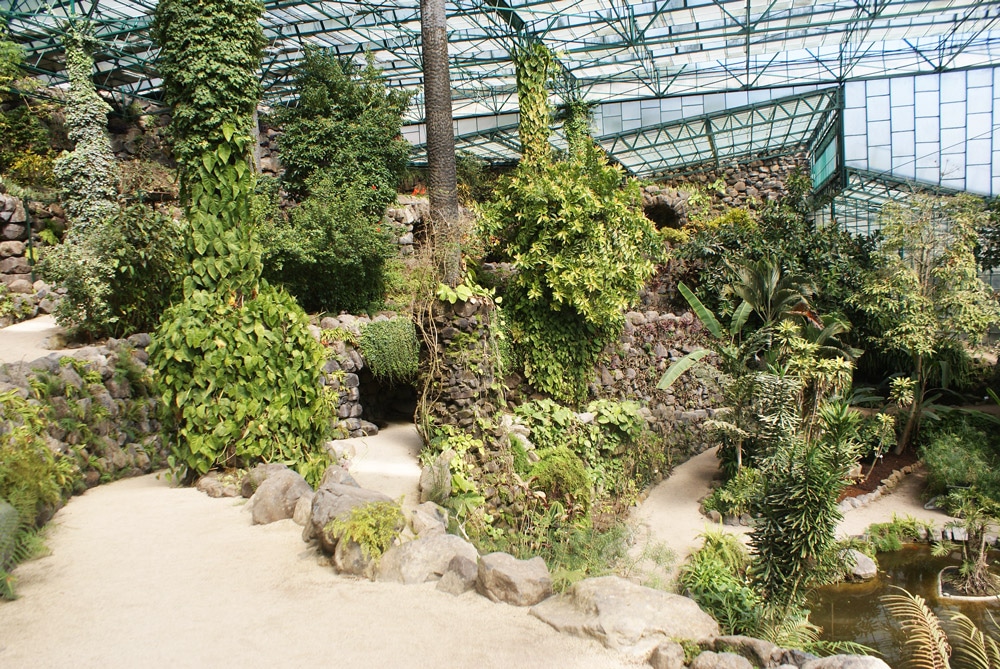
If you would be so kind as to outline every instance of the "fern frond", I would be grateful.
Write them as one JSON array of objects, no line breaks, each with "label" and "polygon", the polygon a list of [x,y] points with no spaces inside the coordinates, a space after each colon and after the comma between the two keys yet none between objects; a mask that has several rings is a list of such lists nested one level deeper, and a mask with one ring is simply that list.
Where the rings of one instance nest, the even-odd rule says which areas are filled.
[{"label": "fern frond", "polygon": [[952,657],[957,665],[965,669],[1000,669],[1000,652],[996,640],[987,635],[968,617],[958,611],[948,611],[949,621],[950,637],[953,641],[953,652]]},{"label": "fern frond", "polygon": [[899,624],[905,636],[904,650],[908,655],[910,662],[907,666],[917,669],[950,669],[949,657],[951,652],[947,637],[938,618],[928,606],[923,598],[899,588],[902,594],[885,595],[881,599],[886,608]]}]

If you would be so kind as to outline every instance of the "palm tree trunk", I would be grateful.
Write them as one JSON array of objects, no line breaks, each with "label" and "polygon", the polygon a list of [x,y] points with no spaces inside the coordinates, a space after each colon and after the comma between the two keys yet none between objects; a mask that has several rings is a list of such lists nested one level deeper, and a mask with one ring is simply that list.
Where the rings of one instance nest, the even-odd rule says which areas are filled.
[{"label": "palm tree trunk", "polygon": [[428,175],[428,190],[434,252],[441,274],[442,281],[453,286],[459,282],[461,255],[458,230],[459,210],[457,191],[455,145],[452,113],[445,6],[445,0],[421,0],[421,27],[424,82],[425,118],[427,137]]}]

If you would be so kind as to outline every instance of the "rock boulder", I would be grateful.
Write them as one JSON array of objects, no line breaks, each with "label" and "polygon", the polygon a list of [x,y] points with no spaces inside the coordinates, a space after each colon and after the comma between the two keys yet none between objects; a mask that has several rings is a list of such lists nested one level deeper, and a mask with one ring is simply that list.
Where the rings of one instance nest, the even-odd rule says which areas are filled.
[{"label": "rock boulder", "polygon": [[492,601],[508,603],[517,606],[532,606],[552,595],[552,580],[544,560],[537,556],[529,560],[520,560],[506,553],[498,552],[479,557],[477,590]]},{"label": "rock boulder", "polygon": [[265,479],[255,491],[248,504],[251,510],[254,524],[265,524],[293,517],[296,506],[300,498],[304,495],[312,493],[312,489],[302,476],[289,469],[275,473]]},{"label": "rock boulder", "polygon": [[531,609],[533,615],[560,631],[578,636],[595,638],[607,647],[622,650],[634,655],[645,657],[659,644],[668,640],[702,640],[719,636],[719,625],[691,599],[641,586],[616,576],[605,576],[576,582],[565,594],[547,600]]},{"label": "rock boulder", "polygon": [[397,582],[407,584],[417,584],[440,579],[445,573],[454,558],[461,557],[473,562],[477,559],[478,553],[472,544],[454,535],[444,534],[434,534],[391,547],[382,557],[378,567],[376,579],[380,581]]}]

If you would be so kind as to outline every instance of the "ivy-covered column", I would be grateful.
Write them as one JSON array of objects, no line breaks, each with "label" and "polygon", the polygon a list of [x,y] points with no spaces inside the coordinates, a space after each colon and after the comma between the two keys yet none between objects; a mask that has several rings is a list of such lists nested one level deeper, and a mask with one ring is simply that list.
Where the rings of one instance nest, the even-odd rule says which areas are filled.
[{"label": "ivy-covered column", "polygon": [[118,212],[118,195],[119,175],[116,161],[107,131],[107,113],[112,109],[98,94],[91,78],[95,65],[90,52],[97,44],[85,25],[70,26],[65,36],[66,67],[70,84],[64,109],[68,136],[75,146],[72,152],[63,153],[53,164],[53,170],[62,190],[61,197],[71,225],[68,235],[69,243],[81,238],[87,229],[110,219]]},{"label": "ivy-covered column", "polygon": [[252,236],[250,202],[256,179],[252,164],[252,121],[260,90],[257,73],[264,40],[259,22],[264,6],[257,0],[162,0],[157,7],[153,34],[159,45],[165,95],[173,110],[172,141],[180,172],[181,194],[189,227],[186,252],[191,267],[183,283],[183,301],[165,313],[149,350],[173,437],[169,466],[180,479],[190,481],[214,467],[244,467],[260,461],[290,461],[310,481],[316,483],[329,461],[321,446],[331,427],[333,400],[319,385],[324,356],[322,347],[309,331],[306,315],[290,296],[261,282],[260,251]]}]

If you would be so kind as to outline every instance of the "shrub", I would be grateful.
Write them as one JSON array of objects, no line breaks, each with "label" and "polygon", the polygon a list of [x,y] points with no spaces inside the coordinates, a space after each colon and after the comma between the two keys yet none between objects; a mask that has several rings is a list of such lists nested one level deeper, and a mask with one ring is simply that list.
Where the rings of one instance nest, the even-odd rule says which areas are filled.
[{"label": "shrub", "polygon": [[261,239],[264,250],[265,278],[285,286],[307,310],[357,313],[376,310],[381,307],[385,296],[386,261],[396,254],[396,248],[381,217],[365,211],[369,188],[359,183],[342,186],[332,179],[324,179],[315,185],[313,194],[291,212],[291,222],[266,225],[261,229]]},{"label": "shrub", "polygon": [[534,487],[546,493],[547,497],[550,501],[560,500],[568,506],[584,513],[589,509],[591,501],[591,486],[585,463],[565,445],[538,450],[539,460],[531,469],[531,475],[534,479]]},{"label": "shrub", "polygon": [[976,487],[992,499],[1000,501],[1000,474],[996,471],[1000,463],[1000,446],[990,433],[975,424],[970,417],[944,420],[942,425],[935,425],[930,428],[921,451],[921,456],[927,469],[927,493],[933,495],[943,494],[956,487]]},{"label": "shrub", "polygon": [[703,547],[694,552],[681,569],[678,578],[678,585],[719,623],[723,634],[757,635],[760,628],[759,612],[762,602],[751,586],[748,575],[750,560],[746,550],[734,535],[718,532],[703,534]]},{"label": "shrub", "polygon": [[376,321],[365,326],[360,335],[360,345],[361,351],[374,376],[378,379],[390,382],[407,382],[413,379],[418,371],[419,355],[419,344],[413,322],[409,318],[398,317],[383,321]]},{"label": "shrub", "polygon": [[[14,532],[12,563],[28,557],[28,541],[40,516],[46,516],[61,502],[63,495],[70,492],[79,473],[72,461],[53,452],[46,442],[45,435],[46,422],[40,405],[31,404],[12,389],[0,394],[0,498],[8,502],[17,511],[18,519]],[[0,563],[0,598],[13,598],[13,579],[7,570],[12,565]]]},{"label": "shrub", "polygon": [[377,563],[381,557],[399,535],[406,523],[399,504],[394,502],[372,502],[352,508],[347,517],[333,519],[324,529],[342,539],[348,539],[358,544],[365,556]]},{"label": "shrub", "polygon": [[295,87],[298,94],[298,105],[278,110],[276,117],[283,130],[279,140],[286,187],[292,192],[302,194],[313,192],[316,180],[329,178],[338,188],[357,183],[366,192],[367,200],[362,209],[366,214],[380,217],[387,206],[396,199],[396,186],[406,167],[410,146],[401,137],[402,120],[411,94],[398,89],[389,89],[370,54],[366,66],[360,67],[349,58],[312,48],[308,48],[295,73]]},{"label": "shrub", "polygon": [[163,312],[178,294],[183,250],[183,233],[178,224],[169,217],[145,205],[135,204],[122,210],[112,219],[96,223],[74,239],[46,250],[39,268],[45,277],[68,290],[56,313],[59,323],[85,336],[96,337],[104,336],[123,337],[136,332],[148,332],[155,328]]},{"label": "shrub", "polygon": [[149,349],[150,361],[162,394],[166,428],[176,433],[168,463],[181,479],[190,480],[214,467],[247,467],[258,461],[286,461],[301,469],[305,463],[321,454],[321,444],[331,428],[332,414],[319,380],[324,358],[323,348],[308,330],[308,321],[293,299],[283,292],[264,285],[257,296],[234,305],[227,296],[200,290],[166,312]]},{"label": "shrub", "polygon": [[753,512],[762,492],[761,471],[751,467],[743,467],[721,487],[713,491],[711,495],[703,501],[703,506],[706,511],[714,510],[724,515],[737,517]]}]

